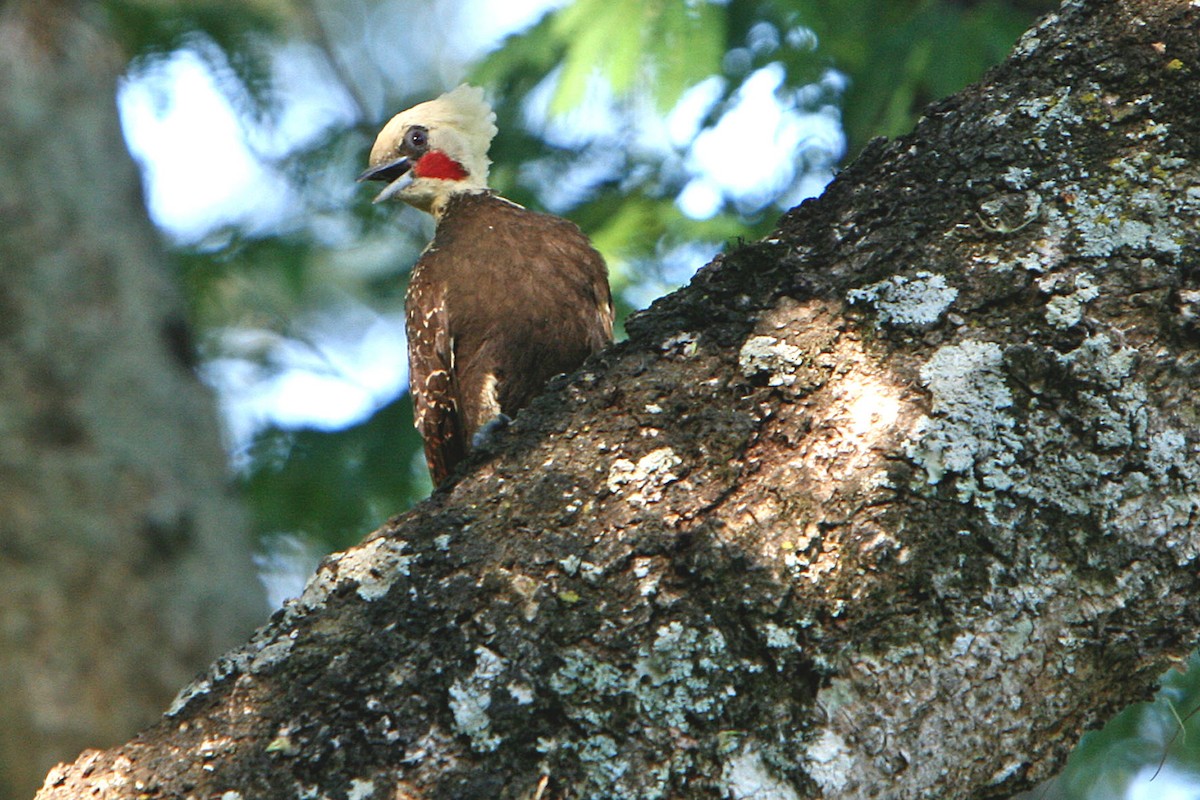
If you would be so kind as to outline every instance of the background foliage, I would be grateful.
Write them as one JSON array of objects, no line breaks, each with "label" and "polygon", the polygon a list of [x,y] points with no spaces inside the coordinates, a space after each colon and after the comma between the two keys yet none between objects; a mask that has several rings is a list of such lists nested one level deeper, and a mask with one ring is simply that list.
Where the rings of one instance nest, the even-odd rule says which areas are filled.
[{"label": "background foliage", "polygon": [[[766,235],[781,211],[813,193],[872,137],[905,134],[926,104],[963,87],[1005,56],[1020,33],[1054,4],[1045,0],[586,0],[551,5],[502,38],[487,23],[499,4],[348,0],[173,3],[168,0],[108,0],[102,6],[130,52],[129,84],[153,84],[181,52],[200,59],[235,112],[254,156],[272,181],[252,191],[280,195],[271,219],[236,215],[184,233],[168,228],[179,276],[187,289],[199,368],[231,407],[231,374],[251,393],[297,368],[340,372],[330,341],[370,320],[399,320],[409,268],[431,233],[430,222],[414,211],[371,205],[371,190],[353,186],[375,132],[389,115],[467,79],[486,88],[496,107],[501,134],[493,146],[492,185],[517,202],[572,217],[591,236],[610,263],[621,317],[683,281],[727,242]],[[291,422],[268,409],[246,423],[230,417],[231,463],[263,543],[264,571],[301,572],[316,553],[346,546],[430,492],[406,393],[399,386],[348,423],[319,425]],[[1082,746],[1062,779],[1035,796],[1116,797],[1170,748],[1170,771],[1193,773],[1200,755],[1179,722],[1200,700],[1196,671],[1170,675],[1157,703],[1129,710]],[[803,134],[755,188],[707,190],[708,207],[698,212],[687,200],[705,170],[727,170],[735,178],[754,169],[755,141],[738,138],[738,118],[749,115],[748,91],[766,80],[776,104],[776,140],[794,130],[785,121],[828,119],[844,138],[830,142]],[[295,96],[328,97],[326,117],[297,139],[286,135]],[[322,79],[308,83],[285,68],[299,51]],[[1164,774],[1146,797],[1173,785]],[[403,361],[402,347],[384,357]]]},{"label": "background foliage", "polygon": [[[280,341],[316,350],[308,320],[336,316],[347,298],[394,318],[402,305],[408,269],[430,234],[430,224],[413,212],[371,206],[371,192],[352,185],[374,134],[389,115],[466,79],[486,87],[497,109],[502,133],[493,146],[492,185],[518,202],[569,216],[585,229],[610,262],[621,316],[681,283],[727,241],[762,236],[797,195],[797,182],[807,175],[809,194],[831,176],[837,159],[874,137],[907,131],[924,103],[960,88],[999,60],[1046,2],[950,2],[863,0],[844,3],[733,0],[725,4],[671,0],[581,0],[545,11],[534,23],[479,52],[455,48],[453,30],[435,28],[461,20],[443,4],[400,2],[197,3],[109,0],[105,6],[132,54],[131,80],[144,79],[173,54],[186,50],[204,60],[252,139],[269,138],[294,87],[272,62],[296,41],[312,46],[350,102],[351,113],[306,141],[263,146],[255,155],[288,186],[291,213],[264,225],[233,221],[184,238],[175,252],[186,284],[202,367],[234,360],[252,365],[259,382],[290,365],[280,361]],[[429,492],[402,394],[356,423],[330,431],[267,422],[238,443],[238,475],[263,534],[299,533],[332,548],[343,546]],[[798,147],[795,162],[777,165],[786,179],[746,197],[726,197],[703,219],[684,213],[677,201],[697,169],[687,163],[693,142],[733,112],[743,83],[766,67],[780,80],[775,93],[784,109],[839,114],[848,146],[833,153]],[[700,84],[708,88],[688,140],[651,140],[647,133]],[[737,152],[735,143],[724,157],[732,164],[753,155]],[[433,36],[434,44],[414,45],[421,35]],[[489,14],[486,1],[467,13]],[[433,52],[435,63],[421,63],[418,56]]]}]

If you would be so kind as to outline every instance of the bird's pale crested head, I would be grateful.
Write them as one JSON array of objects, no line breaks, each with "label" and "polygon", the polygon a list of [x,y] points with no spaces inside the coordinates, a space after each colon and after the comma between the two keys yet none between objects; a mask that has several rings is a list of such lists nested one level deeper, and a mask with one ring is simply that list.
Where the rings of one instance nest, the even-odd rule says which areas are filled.
[{"label": "bird's pale crested head", "polygon": [[489,164],[487,152],[496,133],[495,116],[481,89],[464,84],[433,100],[421,103],[394,116],[380,132],[370,154],[369,167],[358,179],[388,181],[387,185],[374,202],[398,198],[437,216],[446,200],[454,193],[486,189]]}]

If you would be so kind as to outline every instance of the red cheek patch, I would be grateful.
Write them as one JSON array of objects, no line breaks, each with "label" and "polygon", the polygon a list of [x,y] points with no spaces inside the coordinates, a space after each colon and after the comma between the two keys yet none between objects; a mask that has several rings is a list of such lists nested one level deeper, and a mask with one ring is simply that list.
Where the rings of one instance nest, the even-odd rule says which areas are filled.
[{"label": "red cheek patch", "polygon": [[468,174],[461,164],[455,161],[443,152],[439,150],[433,150],[428,152],[417,161],[413,169],[413,175],[417,178],[427,178],[449,180],[463,180]]}]

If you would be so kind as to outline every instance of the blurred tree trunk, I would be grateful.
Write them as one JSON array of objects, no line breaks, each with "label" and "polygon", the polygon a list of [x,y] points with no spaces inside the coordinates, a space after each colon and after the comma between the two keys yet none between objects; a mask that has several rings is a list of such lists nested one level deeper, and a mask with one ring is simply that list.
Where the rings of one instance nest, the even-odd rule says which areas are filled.
[{"label": "blurred tree trunk", "polygon": [[218,653],[248,633],[265,609],[240,511],[225,489],[225,466],[213,402],[185,363],[181,298],[172,290],[165,255],[146,216],[133,163],[124,149],[114,104],[115,80],[125,61],[97,22],[98,6],[65,2],[17,2],[0,9],[0,414],[0,799],[29,797],[50,765],[87,747],[119,742],[162,712],[173,691]]},{"label": "blurred tree trunk", "polygon": [[823,194],[788,214],[773,237],[720,258],[680,291],[630,323],[631,337],[535,403],[456,484],[321,567],[301,598],[184,692],[168,717],[127,744],[52,771],[41,797],[669,798],[1006,797],[1055,773],[1082,731],[1149,692],[1164,666],[1193,647],[1200,629],[1200,403],[1195,388],[1200,362],[1200,4],[1186,0],[1075,1],[1023,38],[1011,59],[980,83],[932,108],[910,137],[870,146]]}]

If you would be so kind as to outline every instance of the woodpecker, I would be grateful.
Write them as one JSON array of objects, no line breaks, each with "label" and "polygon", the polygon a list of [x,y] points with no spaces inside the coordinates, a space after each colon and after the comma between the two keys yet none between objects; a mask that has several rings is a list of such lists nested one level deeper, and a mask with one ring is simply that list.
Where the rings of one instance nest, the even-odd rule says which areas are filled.
[{"label": "woodpecker", "polygon": [[495,424],[503,424],[540,392],[550,376],[575,370],[587,357],[612,341],[613,309],[605,262],[577,226],[563,218],[528,210],[488,189],[488,148],[497,131],[494,114],[479,88],[463,85],[437,98],[417,105],[393,117],[379,133],[369,156],[369,167],[358,179],[387,182],[374,201],[401,200],[434,216],[436,234],[414,266],[405,300],[411,392],[416,426],[423,437],[426,461],[435,486],[442,483],[470,450],[477,437]]}]

